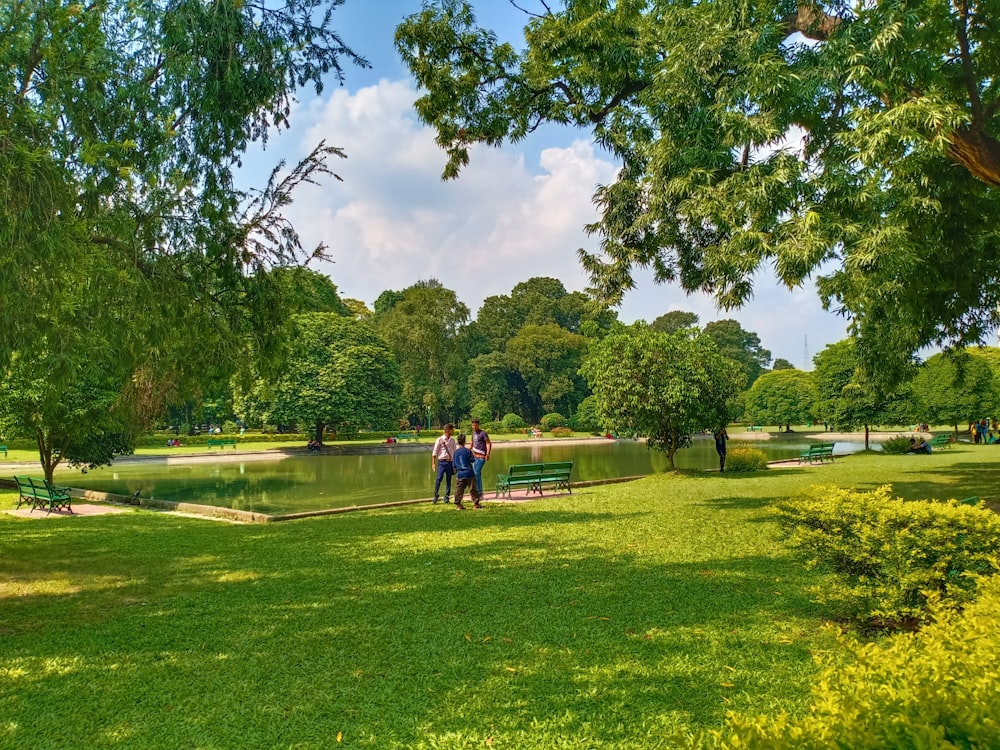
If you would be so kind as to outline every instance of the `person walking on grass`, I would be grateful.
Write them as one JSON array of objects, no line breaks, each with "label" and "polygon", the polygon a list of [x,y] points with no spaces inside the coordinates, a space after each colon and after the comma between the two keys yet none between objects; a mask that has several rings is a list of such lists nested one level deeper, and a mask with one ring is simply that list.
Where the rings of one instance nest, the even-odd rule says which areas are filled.
[{"label": "person walking on grass", "polygon": [[444,502],[449,504],[450,500],[452,478],[454,471],[453,461],[456,448],[456,444],[452,435],[455,427],[451,422],[444,426],[444,432],[435,442],[432,451],[432,467],[436,473],[436,478],[433,499],[433,503],[437,503],[439,499],[439,491],[442,479],[446,479]]},{"label": "person walking on grass", "polygon": [[492,447],[492,443],[486,431],[480,429],[480,419],[472,419],[472,434],[471,449],[473,456],[473,466],[478,492],[481,498],[483,492],[482,473],[485,462],[489,460]]},{"label": "person walking on grass", "polygon": [[720,469],[720,473],[724,472],[725,468],[727,449],[726,442],[729,438],[726,428],[723,426],[718,429],[713,433],[716,449],[719,456]]},{"label": "person walking on grass", "polygon": [[454,467],[457,480],[455,494],[455,506],[460,510],[464,510],[463,499],[466,488],[469,488],[473,499],[473,507],[477,509],[481,507],[482,493],[478,488],[473,465],[474,460],[472,451],[465,446],[466,438],[464,434],[460,434],[457,439],[458,447],[454,455]]}]

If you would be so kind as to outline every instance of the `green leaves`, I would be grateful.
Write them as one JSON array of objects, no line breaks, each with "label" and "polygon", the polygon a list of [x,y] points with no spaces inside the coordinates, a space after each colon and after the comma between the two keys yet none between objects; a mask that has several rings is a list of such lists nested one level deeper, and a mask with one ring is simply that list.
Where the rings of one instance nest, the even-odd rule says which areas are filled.
[{"label": "green leaves", "polygon": [[[524,51],[517,55],[476,24],[470,5],[454,0],[440,0],[404,22],[396,34],[402,56],[424,92],[417,108],[449,155],[445,176],[454,178],[468,161],[470,144],[517,141],[545,121],[584,127],[621,162],[618,179],[594,192],[601,218],[586,229],[600,238],[600,252],[579,251],[581,261],[601,298],[615,305],[633,285],[635,268],[652,268],[656,280],[712,293],[723,307],[737,307],[751,296],[753,274],[772,262],[780,279],[791,287],[802,283],[830,260],[834,268],[820,282],[824,302],[854,319],[854,334],[874,341],[859,350],[869,368],[890,339],[902,360],[927,343],[979,342],[999,324],[996,294],[971,295],[974,285],[996,289],[1000,266],[992,249],[1000,238],[995,217],[1000,215],[1000,98],[997,30],[985,13],[973,13],[948,3],[877,3],[844,10],[832,6],[722,0],[688,5],[668,1],[609,3],[568,0],[557,11],[542,3],[527,8]],[[894,315],[888,301],[903,297],[924,302],[918,316]],[[906,361],[884,368],[901,377]]]},{"label": "green leaves", "polygon": [[623,331],[609,335],[595,346],[581,370],[593,389],[602,424],[612,431],[646,436],[649,447],[666,453],[672,468],[674,451],[689,444],[691,434],[706,428],[713,429],[728,423],[727,402],[741,389],[742,375],[737,364],[720,355],[711,340],[705,335],[690,337],[685,333],[665,334],[640,324]]}]

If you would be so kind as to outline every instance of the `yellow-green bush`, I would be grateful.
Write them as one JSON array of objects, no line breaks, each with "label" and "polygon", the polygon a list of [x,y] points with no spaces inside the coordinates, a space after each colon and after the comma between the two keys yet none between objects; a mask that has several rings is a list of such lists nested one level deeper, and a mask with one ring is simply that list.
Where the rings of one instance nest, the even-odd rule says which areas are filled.
[{"label": "yellow-green bush", "polygon": [[762,470],[767,469],[768,464],[766,455],[760,450],[756,448],[745,446],[731,447],[727,453],[726,463],[725,467],[727,472],[745,472]]},{"label": "yellow-green bush", "polygon": [[829,487],[812,488],[806,495],[778,505],[779,522],[793,547],[804,553],[810,566],[828,566],[837,575],[836,580],[822,589],[822,597],[847,604],[850,614],[865,628],[912,628],[927,620],[929,595],[940,595],[947,604],[961,605],[975,596],[975,574],[993,574],[1000,545],[1000,517],[986,509],[961,505],[953,500],[946,503],[919,501],[906,502],[890,497],[890,487],[886,486],[868,493]]},{"label": "yellow-green bush", "polygon": [[749,717],[729,715],[724,730],[694,739],[690,746],[716,750],[824,750],[839,748],[854,750],[943,750],[1000,748],[1000,668],[997,657],[1000,652],[1000,576],[982,580],[979,598],[960,612],[938,605],[933,608],[936,621],[917,633],[899,633],[876,643],[847,642],[848,660],[827,656],[826,668],[812,691],[812,705],[808,716]]}]

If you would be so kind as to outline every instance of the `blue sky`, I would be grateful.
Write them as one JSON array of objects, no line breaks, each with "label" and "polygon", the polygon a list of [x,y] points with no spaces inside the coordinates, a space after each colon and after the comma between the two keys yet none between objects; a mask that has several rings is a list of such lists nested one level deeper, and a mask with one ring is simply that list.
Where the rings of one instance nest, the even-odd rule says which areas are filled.
[{"label": "blue sky", "polygon": [[[394,28],[404,17],[420,10],[421,0],[348,0],[334,12],[334,25],[346,43],[373,64],[371,70],[347,67],[344,87],[331,80],[318,98],[311,89],[300,92],[290,130],[270,140],[266,151],[252,154],[245,164],[248,178],[260,183],[277,160],[297,161],[321,139],[344,149],[349,158],[331,165],[344,182],[334,180],[301,191],[288,213],[308,246],[325,241],[335,262],[315,266],[334,280],[343,296],[361,299],[370,306],[384,289],[403,289],[420,279],[436,277],[476,314],[485,296],[509,293],[515,284],[537,275],[560,278],[568,290],[583,290],[588,283],[576,258],[577,248],[596,249],[597,240],[586,236],[581,228],[597,216],[591,200],[596,185],[612,181],[617,165],[593,145],[586,131],[550,127],[519,144],[498,149],[477,148],[459,180],[442,182],[444,155],[433,142],[433,133],[419,123],[411,104],[419,95],[393,49]],[[846,320],[823,310],[813,287],[787,291],[763,271],[758,276],[754,300],[738,311],[719,311],[706,295],[687,296],[676,287],[656,285],[642,273],[618,312],[622,321],[651,320],[672,309],[698,313],[701,323],[732,317],[759,336],[764,346],[802,369],[812,369],[811,357],[828,344],[846,337]],[[525,16],[506,0],[476,2],[478,20],[517,45]],[[518,0],[521,7],[537,7],[536,0]]]}]

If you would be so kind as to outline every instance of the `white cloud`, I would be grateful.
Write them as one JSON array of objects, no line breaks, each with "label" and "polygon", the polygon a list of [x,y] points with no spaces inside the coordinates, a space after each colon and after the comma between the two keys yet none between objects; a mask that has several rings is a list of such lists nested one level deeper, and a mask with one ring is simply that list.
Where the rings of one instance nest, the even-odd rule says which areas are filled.
[{"label": "white cloud", "polygon": [[[535,276],[556,276],[571,290],[582,290],[587,283],[575,253],[580,246],[595,250],[598,241],[583,234],[583,226],[597,217],[591,200],[596,185],[612,181],[617,166],[598,155],[591,143],[568,134],[564,143],[533,154],[529,150],[476,148],[459,180],[444,182],[439,178],[446,158],[429,129],[420,125],[413,110],[414,90],[405,82],[384,80],[353,93],[341,88],[320,103],[310,102],[299,110],[310,122],[295,132],[304,153],[321,139],[345,149],[349,159],[331,165],[344,180],[301,191],[289,213],[308,245],[321,241],[329,245],[334,264],[319,268],[330,274],[344,296],[362,299],[370,305],[385,289],[403,289],[418,280],[435,276],[475,312],[485,296],[509,293],[515,284]],[[702,324],[730,316],[758,334],[766,348],[802,368],[804,337],[808,337],[809,358],[824,346],[845,337],[845,321],[823,310],[812,286],[791,293],[762,273],[754,301],[740,311],[720,312],[706,295],[687,296],[676,287],[654,286],[648,274],[639,273],[638,288],[628,295],[620,312],[622,320],[653,319],[673,308],[699,313]]]}]

